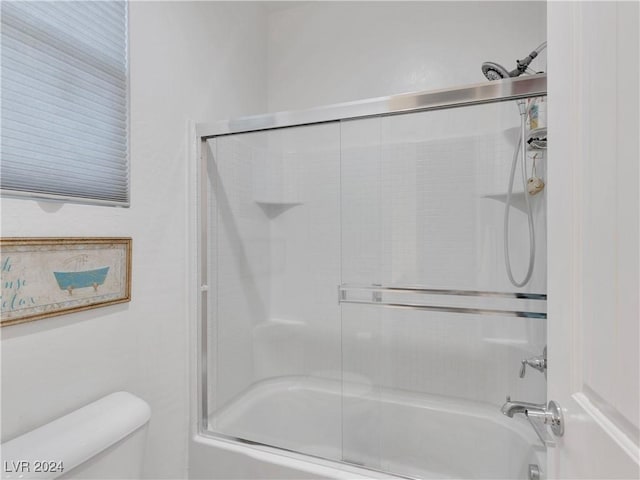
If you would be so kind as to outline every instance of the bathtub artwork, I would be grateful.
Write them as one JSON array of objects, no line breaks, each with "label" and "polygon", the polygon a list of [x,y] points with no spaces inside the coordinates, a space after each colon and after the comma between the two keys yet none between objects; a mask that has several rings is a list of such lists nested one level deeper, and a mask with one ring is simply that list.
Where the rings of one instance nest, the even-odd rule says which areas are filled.
[{"label": "bathtub artwork", "polygon": [[0,262],[2,291],[1,298],[1,326],[6,326],[68,313],[131,301],[131,256],[132,238],[4,238],[0,239]]},{"label": "bathtub artwork", "polygon": [[77,266],[75,271],[54,271],[53,274],[57,283],[62,290],[67,290],[71,296],[74,289],[82,288],[93,287],[94,291],[98,292],[98,287],[104,283],[110,267],[106,266],[94,269],[86,270],[77,269],[88,262],[89,254],[82,254],[71,257],[66,263],[74,262]]}]

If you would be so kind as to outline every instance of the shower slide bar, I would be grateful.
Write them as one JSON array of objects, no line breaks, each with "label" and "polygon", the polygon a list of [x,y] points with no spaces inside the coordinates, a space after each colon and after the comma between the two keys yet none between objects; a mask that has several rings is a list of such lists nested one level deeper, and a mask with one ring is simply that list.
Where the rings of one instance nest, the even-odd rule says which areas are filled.
[{"label": "shower slide bar", "polygon": [[305,110],[279,112],[227,120],[204,124],[198,124],[196,128],[197,135],[202,141],[219,136],[268,130],[379,116],[385,116],[499,102],[547,95],[547,81],[546,74],[532,75],[480,83],[454,88],[422,92],[415,92],[337,104]]},{"label": "shower slide bar", "polygon": [[415,286],[396,286],[343,284],[338,287],[338,293],[339,303],[350,304],[363,304],[397,308],[405,308],[437,312],[498,316],[509,316],[527,318],[546,319],[546,294],[519,292],[501,292],[462,290],[432,289]]}]

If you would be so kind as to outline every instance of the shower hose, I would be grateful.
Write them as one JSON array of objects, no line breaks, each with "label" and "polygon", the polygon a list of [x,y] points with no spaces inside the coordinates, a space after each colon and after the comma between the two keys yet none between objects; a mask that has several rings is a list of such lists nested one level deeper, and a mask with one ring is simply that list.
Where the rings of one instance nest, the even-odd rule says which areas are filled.
[{"label": "shower hose", "polygon": [[[512,284],[517,287],[521,287],[527,284],[532,275],[535,261],[535,235],[532,209],[527,188],[527,181],[525,129],[526,128],[525,121],[527,110],[525,102],[521,100],[518,104],[521,122],[520,129],[520,136],[514,151],[511,169],[504,215],[504,251],[506,270],[509,279]],[[529,262],[527,272],[523,280],[519,282],[515,280],[512,272],[509,249],[509,234],[510,214],[514,180],[518,157],[520,151],[522,156],[522,165],[521,169],[522,173],[523,190],[528,219],[529,237]]]}]

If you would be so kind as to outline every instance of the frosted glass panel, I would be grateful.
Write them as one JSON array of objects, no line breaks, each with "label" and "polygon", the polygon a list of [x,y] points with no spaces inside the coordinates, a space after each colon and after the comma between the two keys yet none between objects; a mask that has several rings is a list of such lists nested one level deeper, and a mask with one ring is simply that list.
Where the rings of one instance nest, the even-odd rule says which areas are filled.
[{"label": "frosted glass panel", "polygon": [[220,137],[208,142],[210,273],[208,396],[209,428],[222,434],[334,459],[341,459],[341,365],[340,310],[337,301],[337,286],[340,282],[340,214],[339,123]]},{"label": "frosted glass panel", "polygon": [[[541,354],[545,346],[546,240],[546,191],[531,198],[536,238],[536,257],[532,279],[523,289],[513,286],[506,275],[503,244],[504,216],[510,170],[519,134],[520,118],[515,102],[341,122],[342,155],[342,283],[341,295],[343,350],[343,460],[387,472],[421,478],[526,478],[528,464],[539,464],[545,449],[524,417],[510,419],[499,412],[506,396],[541,403],[546,399],[545,375],[531,370],[523,380],[518,377],[522,359]],[[512,267],[517,280],[524,277],[529,261],[529,235],[521,174],[517,169],[509,227]],[[544,151],[528,151],[527,177],[531,175],[532,159],[536,155],[536,174],[545,178]]]},{"label": "frosted glass panel", "polygon": [[[216,433],[401,475],[423,478],[526,478],[528,464],[544,465],[544,447],[524,418],[508,418],[499,412],[506,396],[539,404],[546,401],[545,375],[532,369],[522,380],[518,375],[522,360],[543,353],[546,336],[546,190],[531,198],[536,238],[536,257],[532,279],[523,289],[510,284],[505,269],[503,223],[510,169],[519,134],[519,115],[515,102],[495,104],[221,136],[207,143],[207,195],[208,259],[207,390],[208,428]],[[510,215],[511,259],[515,278],[523,278],[529,260],[528,227],[521,176],[518,170]],[[526,174],[530,175],[535,155],[537,175],[545,179],[545,151],[530,150]]]},{"label": "frosted glass panel", "polygon": [[522,354],[538,354],[544,348],[546,333],[541,320],[448,313],[435,313],[409,309],[395,309],[372,305],[346,305],[342,307],[344,357],[343,452],[346,461],[389,472],[421,478],[454,478],[503,479],[526,478],[528,463],[538,463],[537,455],[544,455],[544,448],[524,418],[508,418],[499,412],[507,391],[516,399],[526,398],[541,403],[546,400],[544,375],[532,375],[524,381],[517,377]]},{"label": "frosted glass panel", "polygon": [[[438,288],[502,291],[514,290],[505,273],[503,245],[503,218],[511,163],[519,132],[519,116],[515,101],[506,103],[342,122],[342,259],[344,283],[415,284]],[[527,217],[525,212],[522,182],[518,169],[515,183],[511,214],[510,242],[513,271],[517,279],[523,278],[529,261]],[[532,279],[523,291],[546,292],[546,194],[545,190],[531,198],[536,230],[536,262]],[[540,152],[535,167],[539,176],[545,176],[545,159]],[[531,159],[527,166],[531,174]]]}]

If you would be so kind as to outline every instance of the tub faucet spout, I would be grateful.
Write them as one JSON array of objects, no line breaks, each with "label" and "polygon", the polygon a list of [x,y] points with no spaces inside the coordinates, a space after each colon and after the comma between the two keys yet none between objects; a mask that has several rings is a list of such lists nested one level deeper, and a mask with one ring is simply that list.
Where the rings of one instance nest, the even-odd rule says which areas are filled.
[{"label": "tub faucet spout", "polygon": [[550,426],[553,433],[557,436],[562,436],[564,432],[564,424],[561,407],[554,401],[550,401],[548,405],[519,401],[512,401],[508,395],[506,401],[501,408],[501,412],[508,417],[513,418],[515,414],[523,414],[527,419],[535,431],[544,446],[551,446],[556,445],[554,441],[549,435],[546,427]]},{"label": "tub faucet spout", "polygon": [[535,415],[538,414],[543,414],[546,410],[546,404],[538,404],[529,402],[517,401],[512,401],[508,395],[506,401],[501,408],[501,412],[505,415],[511,418],[516,414],[524,414],[528,416],[531,414]]}]

